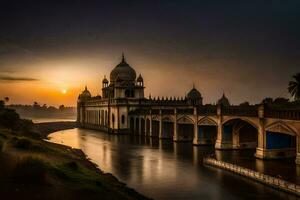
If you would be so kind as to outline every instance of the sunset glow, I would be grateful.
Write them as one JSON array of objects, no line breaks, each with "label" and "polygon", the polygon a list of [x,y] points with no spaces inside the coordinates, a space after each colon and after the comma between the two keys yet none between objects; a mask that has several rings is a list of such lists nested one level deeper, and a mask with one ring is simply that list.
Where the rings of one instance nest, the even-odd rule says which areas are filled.
[{"label": "sunset glow", "polygon": [[[298,39],[299,32],[296,25],[290,22],[294,13],[294,9],[289,10],[290,15],[281,16],[281,21],[275,23],[267,17],[270,11],[262,7],[252,5],[244,6],[242,10],[234,9],[242,15],[227,10],[226,4],[209,13],[209,5],[199,5],[195,2],[182,7],[182,3],[169,5],[164,3],[153,4],[140,2],[134,6],[119,4],[106,5],[107,9],[101,6],[88,3],[83,6],[75,4],[70,7],[79,8],[82,15],[72,9],[64,8],[69,12],[59,12],[50,6],[42,12],[49,13],[42,18],[34,16],[34,12],[30,12],[30,7],[26,15],[16,11],[6,12],[5,8],[2,13],[11,18],[9,26],[11,30],[4,31],[0,38],[0,51],[5,48],[5,53],[0,53],[1,62],[0,67],[0,99],[8,95],[12,104],[31,104],[36,101],[50,105],[58,105],[62,104],[75,106],[78,95],[86,84],[93,95],[101,95],[101,81],[105,74],[108,78],[110,70],[118,63],[122,51],[126,54],[128,61],[145,79],[145,95],[162,96],[167,93],[171,96],[184,96],[194,83],[205,97],[203,101],[207,103],[215,103],[221,96],[224,91],[232,102],[237,104],[246,101],[254,103],[260,102],[264,97],[289,97],[286,86],[292,74],[297,72],[299,64],[298,57],[293,49],[298,46]],[[230,26],[225,29],[218,25],[221,21],[225,24],[239,24],[240,29],[236,29]],[[105,11],[111,8],[117,11],[113,17]],[[244,22],[255,17],[262,19],[249,24]],[[286,22],[292,26],[284,26],[287,34],[281,30],[281,24]],[[42,11],[46,6],[38,4],[36,6]],[[274,6],[274,10],[280,10],[283,6]],[[41,23],[46,25],[43,29],[38,28]],[[137,12],[139,17],[129,14]],[[2,27],[8,27],[4,20]],[[82,14],[88,9],[89,15]],[[19,9],[27,9],[25,4]],[[231,14],[240,16],[230,18]],[[166,16],[166,10],[171,12]],[[127,9],[120,9],[123,5]],[[274,32],[281,33],[274,36]],[[22,28],[25,23],[28,27]],[[222,12],[216,11],[223,8]],[[155,11],[155,16],[150,10]],[[184,12],[179,11],[184,8]]]}]

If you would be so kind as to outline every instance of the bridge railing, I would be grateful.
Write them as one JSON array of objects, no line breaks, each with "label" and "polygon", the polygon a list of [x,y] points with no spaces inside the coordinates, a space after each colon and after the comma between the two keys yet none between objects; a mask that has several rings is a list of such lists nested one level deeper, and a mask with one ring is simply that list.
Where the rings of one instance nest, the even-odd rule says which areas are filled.
[{"label": "bridge railing", "polygon": [[197,113],[198,115],[209,116],[217,115],[217,107],[215,106],[204,106],[202,107],[203,106],[197,108]]},{"label": "bridge railing", "polygon": [[218,167],[241,175],[252,179],[257,181],[285,191],[290,192],[296,195],[300,196],[300,186],[296,184],[286,181],[282,179],[263,174],[253,170],[246,168],[233,164],[217,160],[213,158],[207,157],[203,159],[203,163],[209,165]]},{"label": "bridge railing", "polygon": [[222,113],[223,115],[236,116],[242,116],[253,117],[257,117],[258,115],[258,106],[224,106],[222,109]]},{"label": "bridge railing", "polygon": [[265,117],[268,118],[274,118],[285,119],[296,120],[300,120],[300,109],[290,108],[285,108],[273,107],[269,107],[265,109]]},{"label": "bridge railing", "polygon": [[188,108],[184,109],[177,109],[177,113],[180,114],[193,114],[194,113],[194,109],[192,108]]}]

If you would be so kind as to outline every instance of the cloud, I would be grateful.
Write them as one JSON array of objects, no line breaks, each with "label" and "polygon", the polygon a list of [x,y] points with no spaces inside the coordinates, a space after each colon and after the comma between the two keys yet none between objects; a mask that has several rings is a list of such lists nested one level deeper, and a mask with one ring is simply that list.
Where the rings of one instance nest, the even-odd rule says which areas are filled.
[{"label": "cloud", "polygon": [[1,75],[3,76],[0,75],[0,81],[38,81],[39,79],[28,77],[19,77],[5,76]]}]

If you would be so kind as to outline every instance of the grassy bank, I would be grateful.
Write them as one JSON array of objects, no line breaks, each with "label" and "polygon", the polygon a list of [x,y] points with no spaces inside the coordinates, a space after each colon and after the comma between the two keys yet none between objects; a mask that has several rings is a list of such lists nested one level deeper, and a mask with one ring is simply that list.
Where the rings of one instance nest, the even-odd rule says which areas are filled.
[{"label": "grassy bank", "polygon": [[76,124],[73,122],[61,122],[34,124],[29,120],[20,119],[20,116],[13,110],[5,107],[4,102],[0,100],[0,199],[29,199],[56,200],[61,199],[65,200],[84,199],[127,199],[131,200],[140,199],[149,199],[127,187],[110,174],[104,173],[85,157],[84,153],[80,150],[61,145],[48,142],[43,140],[49,133],[66,129],[74,128]]},{"label": "grassy bank", "polygon": [[0,147],[1,151],[0,156],[0,188],[1,198],[6,199],[147,199],[147,198],[129,188],[124,184],[120,182],[110,174],[104,173],[97,168],[94,164],[87,160],[82,151],[74,149],[61,145],[50,143],[39,139],[35,139],[31,137],[19,135],[8,129],[4,128],[0,128]]}]

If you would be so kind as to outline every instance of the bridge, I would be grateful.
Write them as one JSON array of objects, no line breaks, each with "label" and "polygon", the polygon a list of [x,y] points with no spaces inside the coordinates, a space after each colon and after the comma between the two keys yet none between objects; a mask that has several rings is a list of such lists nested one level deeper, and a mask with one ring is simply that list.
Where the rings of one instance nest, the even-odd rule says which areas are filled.
[{"label": "bridge", "polygon": [[220,105],[194,106],[188,106],[174,103],[173,105],[168,102],[165,104],[161,101],[156,104],[152,101],[150,106],[145,105],[137,109],[133,110],[129,113],[129,125],[132,134],[150,137],[158,137],[162,139],[171,139],[175,142],[189,141],[196,145],[214,145],[216,149],[239,149],[256,148],[255,157],[263,159],[270,159],[279,158],[296,157],[296,163],[300,164],[300,108],[261,105],[249,106],[224,106]]}]

